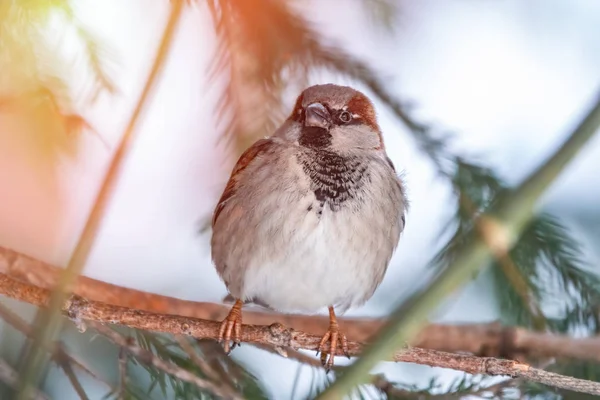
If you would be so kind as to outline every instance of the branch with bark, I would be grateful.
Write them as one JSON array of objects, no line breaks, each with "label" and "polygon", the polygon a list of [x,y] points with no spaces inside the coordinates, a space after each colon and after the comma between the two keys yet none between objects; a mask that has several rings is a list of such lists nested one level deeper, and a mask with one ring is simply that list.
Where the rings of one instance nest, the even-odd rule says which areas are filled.
[{"label": "branch with bark", "polygon": [[[458,370],[473,374],[504,375],[522,378],[556,387],[600,395],[600,384],[547,372],[517,361],[490,357],[513,353],[541,356],[565,357],[600,361],[600,337],[577,339],[564,336],[531,332],[518,328],[505,328],[495,324],[476,324],[459,326],[431,325],[422,332],[417,342],[429,344],[432,348],[409,347],[397,350],[391,360],[398,362],[407,362]],[[133,328],[177,335],[185,335],[200,339],[217,338],[220,322],[184,316],[157,313],[115,305],[89,299],[74,294],[63,304],[62,312],[82,330],[89,324],[102,330],[103,334],[108,336],[107,331],[100,327],[98,323],[123,325]],[[242,341],[255,344],[267,345],[276,349],[285,356],[287,349],[317,350],[321,336],[289,327],[277,322],[269,325],[244,325]],[[0,274],[0,294],[41,307],[47,306],[50,296],[50,290],[17,280],[5,274]],[[147,362],[154,362],[140,353],[139,348],[113,336],[109,338],[133,355],[140,356]],[[348,345],[350,355],[358,356],[367,344],[350,339]],[[472,349],[474,355],[458,354],[449,352],[468,352]],[[465,337],[478,341],[480,345],[474,346]],[[166,366],[159,367],[172,373]],[[337,355],[343,355],[340,348]],[[128,289],[118,288],[123,291]]]},{"label": "branch with bark", "polygon": [[[503,326],[495,321],[490,323],[449,325],[443,324],[431,324],[425,327],[410,344],[411,346],[449,352],[463,352],[486,357],[524,358],[529,357],[553,357],[600,361],[600,337],[574,339],[568,336],[540,333],[517,327]],[[122,309],[142,310],[152,314],[163,314],[186,321],[185,317],[217,325],[215,321],[221,321],[228,313],[229,307],[221,304],[189,301],[136,290],[111,284],[80,275],[71,289],[73,293],[91,304],[101,303],[105,306],[112,305]],[[0,275],[28,285],[23,287],[34,287],[38,295],[44,289],[50,290],[56,282],[60,269],[25,255],[0,246]],[[294,331],[302,331],[317,336],[328,328],[328,317],[285,314],[244,310],[244,321],[249,325],[271,325],[276,322]],[[385,323],[385,319],[361,318],[339,318],[338,323],[352,342],[368,342]],[[43,305],[42,300],[28,297],[35,294],[12,296],[5,292],[0,293],[37,305]],[[213,331],[203,329],[199,338],[216,338]]]}]

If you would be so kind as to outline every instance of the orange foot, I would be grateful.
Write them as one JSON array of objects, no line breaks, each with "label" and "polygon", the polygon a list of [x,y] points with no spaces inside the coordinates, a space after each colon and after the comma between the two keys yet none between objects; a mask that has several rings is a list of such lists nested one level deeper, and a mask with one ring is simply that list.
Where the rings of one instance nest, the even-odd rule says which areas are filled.
[{"label": "orange foot", "polygon": [[[337,350],[338,344],[340,344],[343,352],[349,359],[348,345],[346,336],[340,331],[335,314],[334,309],[331,305],[329,308],[330,322],[329,328],[321,340],[319,345],[319,349],[317,352],[317,356],[321,351],[321,361],[328,373],[334,364],[334,358]],[[329,340],[329,349],[325,346]]]},{"label": "orange foot", "polygon": [[[223,343],[223,347],[226,354],[228,354],[237,346],[241,346],[242,309],[243,304],[241,300],[237,300],[226,318],[222,321],[219,332],[218,341],[219,343]],[[233,346],[229,346],[232,339],[232,331],[233,333]]]}]

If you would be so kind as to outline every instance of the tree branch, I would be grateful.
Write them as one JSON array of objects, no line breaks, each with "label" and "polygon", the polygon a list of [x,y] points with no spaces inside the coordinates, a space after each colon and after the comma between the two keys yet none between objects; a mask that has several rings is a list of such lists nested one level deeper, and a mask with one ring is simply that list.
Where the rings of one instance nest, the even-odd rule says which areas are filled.
[{"label": "tree branch", "polygon": [[[567,336],[534,332],[518,327],[509,327],[494,323],[450,325],[432,324],[425,326],[410,343],[412,346],[450,352],[465,352],[480,356],[509,358],[544,357],[570,358],[584,360],[600,361],[600,337],[574,339]],[[96,302],[118,306],[127,309],[143,310],[155,314],[186,317],[210,321],[221,321],[228,313],[228,307],[219,304],[193,302],[131,289],[80,276],[72,289],[74,293],[92,303]],[[0,246],[0,274],[0,278],[23,283],[27,285],[5,284],[14,285],[14,289],[0,287],[0,293],[33,304],[40,305],[44,304],[42,298],[36,300],[35,296],[43,296],[38,289],[51,289],[60,269]],[[287,315],[268,312],[244,311],[244,321],[250,325],[268,325],[277,322],[294,330],[320,335],[328,328],[328,318],[320,316]],[[369,342],[384,324],[386,320],[369,318],[339,318],[338,321],[348,338],[356,342]],[[31,293],[14,293],[18,290],[24,292],[33,286],[37,289]],[[214,338],[210,333],[204,338]]]},{"label": "tree branch", "polygon": [[[17,372],[4,360],[0,358],[0,382],[2,382],[6,385],[17,390],[18,386],[19,378]],[[34,400],[48,400],[50,399],[47,395],[40,391],[36,389],[32,389],[31,395]]]},{"label": "tree branch", "polygon": [[179,379],[193,384],[202,389],[209,391],[220,398],[236,400],[243,400],[243,397],[226,387],[219,386],[212,382],[199,377],[171,362],[163,360],[147,350],[141,348],[117,332],[101,324],[94,321],[88,321],[89,324],[101,334],[132,355],[139,361],[147,365],[150,365],[171,375]]},{"label": "tree branch", "polygon": [[[133,328],[168,333],[176,335],[188,335],[198,339],[217,338],[220,322],[180,316],[167,315],[120,307],[100,302],[87,300],[77,295],[72,295],[62,308],[63,314],[67,316],[83,330],[86,323],[90,323],[105,334],[105,329],[98,328],[98,323],[106,323],[123,325]],[[450,353],[436,350],[409,347],[395,352],[391,360],[460,370],[472,374],[503,375],[518,377],[562,388],[600,394],[600,384],[554,374],[536,369],[517,361]],[[268,326],[244,325],[241,341],[268,345],[278,348],[317,350],[321,336],[286,328],[281,323],[275,323]],[[43,307],[48,304],[50,291],[20,282],[0,273],[0,293],[19,300]],[[563,346],[573,349],[588,345],[589,354],[594,354],[600,361],[600,338],[578,339],[539,334],[550,342],[554,341],[556,348]],[[356,341],[348,341],[349,354],[356,356],[360,354],[364,348],[364,344]],[[140,353],[137,347],[133,349],[126,339],[111,339],[137,357]],[[342,350],[338,349],[337,355],[342,355]],[[585,356],[576,349],[576,354]],[[145,362],[154,362],[145,358]]]}]

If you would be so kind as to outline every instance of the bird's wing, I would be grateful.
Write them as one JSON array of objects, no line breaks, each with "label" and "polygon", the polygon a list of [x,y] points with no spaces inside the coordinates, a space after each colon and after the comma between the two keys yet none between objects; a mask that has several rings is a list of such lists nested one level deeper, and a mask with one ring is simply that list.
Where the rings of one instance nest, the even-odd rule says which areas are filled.
[{"label": "bird's wing", "polygon": [[398,186],[405,202],[403,211],[401,217],[402,226],[402,230],[404,230],[406,225],[405,218],[405,212],[406,214],[408,204],[406,202],[406,191],[403,183],[401,179],[397,174],[396,169],[391,159],[386,155],[385,157],[386,161],[393,171],[396,176],[396,183]]},{"label": "bird's wing", "polygon": [[275,143],[272,139],[268,138],[259,140],[251,146],[241,155],[233,169],[229,180],[215,209],[212,220],[213,228],[220,214],[224,208],[227,202],[236,192],[238,175],[252,163],[256,158],[258,156],[270,150],[274,145]]}]

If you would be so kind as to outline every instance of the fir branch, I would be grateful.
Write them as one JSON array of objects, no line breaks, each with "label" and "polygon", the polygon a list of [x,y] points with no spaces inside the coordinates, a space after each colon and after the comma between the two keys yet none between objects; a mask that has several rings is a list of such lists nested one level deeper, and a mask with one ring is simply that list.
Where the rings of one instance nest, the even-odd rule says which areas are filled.
[{"label": "fir branch", "polygon": [[[205,321],[177,316],[154,314],[85,300],[76,296],[71,296],[70,300],[63,305],[63,312],[82,330],[88,324],[98,328],[98,323],[121,324],[132,328],[190,336],[199,339],[217,337],[220,323],[216,321]],[[578,390],[596,391],[594,383],[585,384],[575,378],[561,377],[557,374],[546,373],[516,361],[464,355],[412,347],[395,351],[392,360],[456,369],[472,374],[507,375],[524,378],[538,382]],[[241,341],[285,348],[314,350],[318,348],[321,336],[293,330],[276,323],[266,326],[243,325]],[[529,337],[532,341],[527,343],[522,342],[518,345],[523,349],[540,347],[552,352],[558,357],[565,356],[600,359],[600,338],[577,339],[531,332]],[[19,282],[0,274],[0,292],[13,298],[39,306],[46,306],[49,301],[49,291]],[[350,355],[360,355],[365,346],[361,342],[349,341],[348,346]],[[120,338],[115,340],[121,347],[127,342],[120,334],[116,334]],[[341,375],[341,380],[350,372],[350,368]],[[342,350],[338,349],[337,355],[342,355]],[[140,352],[136,349],[134,355],[138,356]],[[149,364],[148,358],[141,361]],[[510,347],[503,343],[503,348]],[[517,348],[516,344],[512,343],[513,348]]]},{"label": "fir branch", "polygon": [[[209,76],[210,81],[222,77],[226,81],[216,108],[217,119],[225,122],[222,137],[229,142],[234,138],[237,142],[237,152],[240,153],[260,136],[273,131],[280,122],[285,117],[281,101],[284,85],[283,70],[285,66],[280,59],[282,47],[280,41],[294,40],[295,30],[291,27],[286,27],[283,19],[271,19],[271,17],[285,17],[285,5],[259,0],[261,4],[223,0],[206,2],[209,7],[218,41],[218,45]],[[283,32],[285,36],[276,37],[276,35]]]},{"label": "fir branch", "polygon": [[174,33],[178,25],[183,5],[182,1],[175,1],[152,67],[143,90],[117,149],[82,234],[77,244],[73,254],[54,291],[48,309],[37,314],[35,324],[41,328],[35,337],[32,346],[24,359],[22,387],[18,398],[25,400],[28,396],[28,384],[31,380],[36,381],[41,366],[42,350],[55,335],[61,325],[60,308],[67,296],[67,292],[84,267],[90,251],[95,241],[103,217],[110,198],[112,194],[126,155],[132,142],[136,125],[166,60]]},{"label": "fir branch", "polygon": [[218,380],[222,378],[219,374],[210,367],[206,361],[199,357],[195,350],[189,342],[188,339],[181,336],[176,335],[175,338],[177,342],[180,346],[187,354],[190,358],[203,373],[213,380]]},{"label": "fir branch", "polygon": [[[199,367],[180,344],[170,336],[158,333],[153,333],[140,330],[133,331],[137,339],[140,347],[150,352],[161,359],[168,360],[177,366],[203,379],[208,380],[222,387],[222,391],[238,395],[244,398],[249,397],[257,399],[264,398],[264,391],[257,382],[256,378],[226,355],[220,346],[213,342],[208,346],[199,345],[192,352],[200,351],[202,355],[194,357],[203,366]],[[150,375],[152,380],[148,393],[151,393],[153,388],[159,385],[163,396],[167,396],[166,392],[168,383],[176,398],[204,398],[207,393],[191,383],[182,381],[157,369],[151,365],[142,365]]]},{"label": "fir branch", "polygon": [[142,363],[146,364],[163,371],[183,381],[191,383],[202,389],[226,399],[242,400],[243,397],[211,382],[203,379],[179,367],[173,363],[161,359],[157,357],[152,353],[139,347],[117,332],[98,323],[87,321],[94,329],[129,353]]},{"label": "fir branch", "polygon": [[114,58],[111,52],[106,48],[106,44],[104,44],[72,16],[70,21],[75,27],[80,39],[84,43],[85,54],[90,68],[94,75],[94,80],[95,84],[92,89],[90,95],[90,101],[94,102],[102,91],[105,91],[112,95],[118,93],[118,88],[111,77],[106,65],[109,62]]},{"label": "fir branch", "polygon": [[[272,132],[285,119],[285,112],[282,108],[287,90],[295,86],[299,89],[305,87],[311,71],[327,69],[349,76],[365,84],[386,103],[393,102],[394,109],[411,130],[420,131],[426,129],[410,119],[404,109],[390,94],[383,83],[378,80],[375,73],[364,64],[338,47],[324,45],[322,38],[303,15],[293,10],[288,1],[261,0],[252,4],[228,0],[212,0],[207,3],[213,19],[213,24],[219,41],[212,68],[211,80],[226,75],[226,82],[217,107],[217,120],[227,119],[223,135],[228,140],[235,138],[241,141],[241,151],[259,137]],[[388,17],[395,15],[389,10],[397,10],[393,2],[379,1],[371,10],[388,10],[382,14]]]},{"label": "fir branch", "polygon": [[[483,377],[480,375],[474,375],[467,374],[456,379],[448,385],[441,382],[438,379],[432,378],[426,387],[421,387],[388,381],[383,375],[377,375],[373,377],[373,385],[387,395],[387,399],[428,400],[459,400],[466,396],[480,395],[487,389],[485,384],[488,377]],[[504,382],[513,382],[517,379],[510,379]],[[488,388],[494,389],[491,385]]]},{"label": "fir branch", "polygon": [[[18,388],[19,377],[16,370],[9,365],[6,361],[0,358],[0,382],[2,382],[9,387],[16,389]],[[45,394],[37,389],[33,389],[31,393],[34,400],[48,400],[51,398]]]},{"label": "fir branch", "polygon": [[40,0],[30,0],[20,2],[4,2],[0,7],[0,18],[3,22],[0,32],[2,39],[0,46],[0,67],[3,71],[3,77],[0,81],[0,107],[7,104],[21,106],[27,105],[31,107],[46,106],[68,134],[77,133],[84,129],[88,129],[102,140],[100,136],[80,114],[74,111],[73,102],[69,93],[68,86],[64,79],[69,69],[64,58],[56,51],[55,44],[48,41],[49,20],[51,16],[64,16],[66,20],[64,26],[73,26],[84,46],[84,52],[88,57],[96,94],[103,89],[111,94],[116,93],[116,87],[109,77],[105,66],[111,55],[104,51],[103,47],[80,23],[75,16],[70,1],[60,0],[51,2]]},{"label": "fir branch", "polygon": [[[107,381],[94,372],[82,362],[77,359],[69,353],[61,342],[55,342],[44,348],[50,353],[53,360],[58,366],[62,367],[66,364],[73,365],[93,378],[98,381],[109,387],[111,386]],[[7,323],[30,339],[33,337],[33,331],[30,325],[28,324],[4,305],[0,304],[0,319]]]},{"label": "fir branch", "polygon": [[[569,231],[560,222],[558,218],[547,213],[539,213],[531,219],[508,254],[497,256],[491,267],[498,293],[503,320],[508,323],[541,329],[546,327],[563,332],[583,327],[593,332],[598,325],[594,304],[600,304],[600,275],[585,267],[581,250]],[[492,209],[499,194],[512,190],[491,171],[460,165],[453,179],[455,187],[460,188],[457,211],[452,222],[455,230],[450,240],[434,258],[433,265],[441,269],[446,268],[453,260],[457,252],[474,232],[476,217]],[[550,318],[543,313],[539,304],[556,301],[557,298],[567,305],[562,318]]]}]

